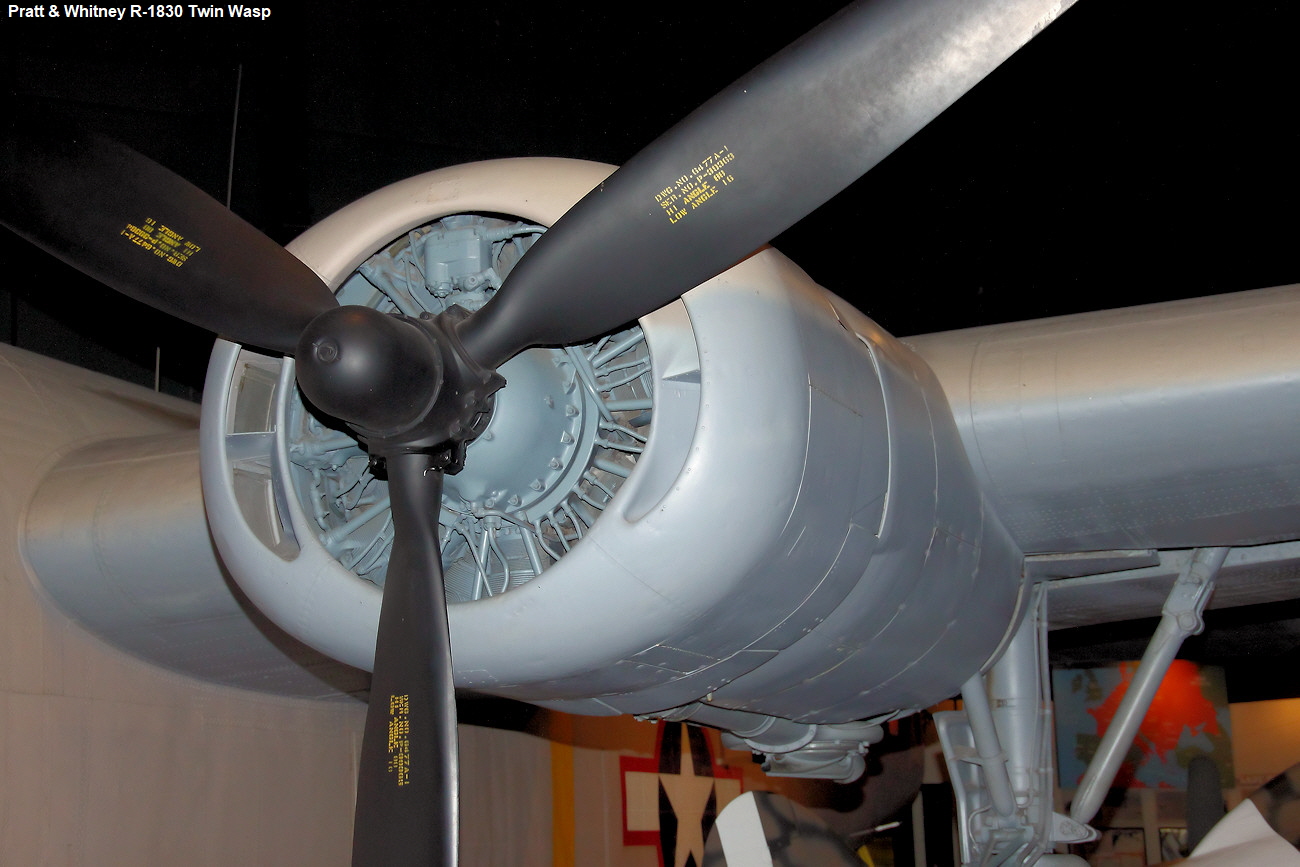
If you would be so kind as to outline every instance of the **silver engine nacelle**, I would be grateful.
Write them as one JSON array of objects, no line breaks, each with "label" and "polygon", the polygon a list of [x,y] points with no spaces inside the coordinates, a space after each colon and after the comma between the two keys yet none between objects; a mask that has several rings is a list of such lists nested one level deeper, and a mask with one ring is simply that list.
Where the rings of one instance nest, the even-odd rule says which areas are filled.
[{"label": "silver engine nacelle", "polygon": [[[1021,554],[984,503],[939,385],[921,359],[767,248],[625,331],[583,348],[531,350],[508,364],[491,425],[469,448],[464,474],[449,478],[441,516],[457,686],[582,713],[673,715],[741,732],[755,748],[815,743],[815,725],[886,718],[942,701],[994,658],[1017,615],[1022,589]],[[339,660],[371,668],[389,535],[384,488],[351,438],[322,424],[303,408],[293,383],[293,363],[219,342],[210,369],[203,412],[202,455],[205,498],[214,536],[228,569],[255,604],[289,633]],[[561,160],[512,160],[440,170],[379,190],[314,227],[289,247],[349,302],[410,313],[454,303],[481,305],[533,237],[610,172],[609,166]]]}]

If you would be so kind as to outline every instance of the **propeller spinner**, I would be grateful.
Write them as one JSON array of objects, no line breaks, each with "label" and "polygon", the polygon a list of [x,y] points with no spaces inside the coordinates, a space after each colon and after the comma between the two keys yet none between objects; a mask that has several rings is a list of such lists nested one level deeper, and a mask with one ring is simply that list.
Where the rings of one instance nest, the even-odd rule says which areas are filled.
[{"label": "propeller spinner", "polygon": [[493,393],[505,383],[494,370],[527,346],[578,343],[647,314],[746,256],[859,177],[965,92],[1069,5],[1058,0],[866,0],[854,4],[719,94],[637,155],[587,196],[538,241],[492,300],[478,312],[416,319],[339,305],[328,287],[299,260],[189,183],[136,152],[96,135],[22,131],[5,139],[0,221],[28,240],[124,294],[235,340],[296,356],[299,386],[314,407],[347,423],[387,466],[395,533],[381,610],[371,697],[363,742],[354,833],[353,865],[457,863],[457,769],[454,691],[437,522],[444,473],[460,470],[466,444],[483,426]]}]

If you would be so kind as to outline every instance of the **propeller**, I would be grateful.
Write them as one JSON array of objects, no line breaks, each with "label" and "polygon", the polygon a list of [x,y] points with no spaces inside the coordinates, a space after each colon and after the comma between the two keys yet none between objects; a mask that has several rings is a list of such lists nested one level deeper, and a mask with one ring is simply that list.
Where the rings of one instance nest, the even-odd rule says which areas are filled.
[{"label": "propeller", "polygon": [[291,354],[303,329],[319,312],[339,306],[329,288],[303,263],[193,185],[144,156],[105,137],[88,134],[69,136],[66,130],[40,123],[21,123],[1,144],[5,185],[0,190],[0,220],[18,234],[117,291],[193,324],[268,349]]},{"label": "propeller", "polygon": [[1075,0],[862,0],[845,8],[712,98],[637,154],[565,214],[516,266],[498,294],[467,323],[460,334],[469,353],[492,368],[529,345],[568,345],[602,334],[664,305],[755,251],[867,172],[1016,51]]},{"label": "propeller", "polygon": [[652,312],[745,256],[855,180],[951,103],[1069,5],[1058,0],[878,0],[854,4],[719,94],[638,154],[580,202],[532,247],[493,299],[472,316],[459,309],[418,318],[338,305],[329,288],[304,264],[192,185],[145,157],[100,136],[24,129],[5,138],[0,221],[45,250],[127,295],[235,340],[295,356],[299,388],[316,408],[347,423],[372,454],[386,465],[395,530],[380,616],[371,699],[363,739],[353,850],[353,865],[457,863],[457,769],[454,690],[437,529],[443,474],[461,469],[467,444],[487,424],[493,393],[505,383],[495,369],[527,346],[579,343]]},{"label": "propeller", "polygon": [[456,865],[458,847],[458,765],[454,690],[436,516],[440,512],[443,475],[429,455],[416,452],[395,455],[386,460],[395,537],[380,611],[379,637],[363,738],[354,827],[353,867],[365,865]]}]

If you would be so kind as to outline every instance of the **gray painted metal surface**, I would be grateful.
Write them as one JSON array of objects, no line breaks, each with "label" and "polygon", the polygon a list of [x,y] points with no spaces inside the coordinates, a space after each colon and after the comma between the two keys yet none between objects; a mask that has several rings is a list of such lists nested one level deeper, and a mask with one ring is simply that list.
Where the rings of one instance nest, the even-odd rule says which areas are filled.
[{"label": "gray painted metal surface", "polygon": [[[1026,576],[1052,578],[1053,625],[1089,622],[1156,611],[1181,562],[1175,547],[1208,537],[1237,544],[1223,569],[1219,600],[1255,601],[1296,595],[1300,482],[1290,437],[1299,359],[1289,339],[1300,296],[1293,288],[914,338],[901,344],[769,250],[643,321],[653,367],[653,400],[628,406],[654,412],[652,435],[616,498],[579,544],[543,574],[502,595],[452,607],[459,684],[581,713],[670,713],[747,731],[764,718],[790,719],[803,737],[816,725],[903,713],[950,695],[996,658],[1019,617]],[[32,508],[27,547],[48,591],[69,613],[111,640],[161,662],[167,655],[168,618],[197,605],[185,641],[232,645],[188,672],[221,680],[221,659],[241,661],[247,636],[203,634],[234,610],[203,608],[219,577],[186,476],[193,444],[94,444],[53,464]],[[340,565],[294,487],[288,428],[293,366],[226,344],[214,354],[203,443],[208,517],[226,562],[254,604],[293,636],[358,668],[369,666],[380,588]],[[505,213],[548,224],[609,168],[567,161],[524,161],[465,166],[412,179],[363,199],[297,242],[294,249],[329,282],[339,283],[389,240],[446,213]],[[170,558],[194,579],[194,595],[173,607],[148,588]],[[161,548],[118,543],[141,534],[141,520],[177,541]],[[131,490],[174,491],[152,511]],[[526,460],[512,453],[512,475],[526,474]],[[1042,553],[1022,568],[1020,545]],[[77,590],[98,581],[99,595]]]},{"label": "gray painted metal surface", "polygon": [[1060,844],[1084,842],[1096,838],[1096,831],[1053,811],[1055,786],[1054,735],[1047,646],[1046,587],[1034,587],[1030,609],[1006,650],[987,674],[973,678],[962,688],[963,710],[935,712],[934,719],[956,798],[959,838],[964,863],[1019,865],[1035,863],[1042,854]]},{"label": "gray painted metal surface", "polygon": [[[22,524],[23,550],[48,598],[78,624],[119,649],[173,671],[210,682],[281,695],[334,699],[366,688],[365,673],[343,665],[290,638],[252,606],[224,572],[209,535],[198,482],[198,439],[193,406],[132,385],[104,380],[74,406],[80,423],[110,431],[113,415],[132,414],[141,433],[135,436],[91,436],[62,442],[57,434],[40,443],[49,455]],[[0,396],[9,407],[23,407],[30,423],[66,424],[55,401],[36,392],[31,384],[43,377],[54,381],[68,397],[77,394],[74,384],[81,371],[7,347],[5,370],[26,372],[24,377],[0,377]]]},{"label": "gray painted metal surface", "polygon": [[[1054,580],[1050,583],[1051,627],[1055,629],[1121,620],[1160,616],[1169,591],[1178,575],[1185,570],[1194,553],[1191,549],[1160,551],[1152,565],[1101,574],[1088,574]],[[1300,542],[1293,541],[1252,547],[1232,548],[1218,574],[1215,591],[1208,608],[1223,608],[1264,603],[1296,598],[1300,593]]]},{"label": "gray painted metal surface", "polygon": [[1214,587],[1216,576],[1228,553],[1228,548],[1209,548],[1196,551],[1176,581],[1164,605],[1162,618],[1122,699],[1111,724],[1107,728],[1077,788],[1070,812],[1072,820],[1083,823],[1091,822],[1106,796],[1165,675],[1184,640],[1204,630],[1202,615],[1206,602]]},{"label": "gray painted metal surface", "polygon": [[[467,687],[586,713],[655,713],[707,700],[713,707],[829,724],[921,707],[952,693],[993,656],[1015,618],[1021,583],[1020,553],[984,505],[938,384],[915,356],[777,254],[768,249],[642,322],[653,363],[654,420],[650,438],[623,488],[578,545],[540,576],[505,594],[451,607],[457,682]],[[290,366],[226,345],[215,354],[204,418],[205,487],[216,539],[233,573],[260,607],[302,640],[356,665],[369,666],[379,592],[328,555],[293,489],[285,422],[292,379]],[[545,225],[608,168],[559,161],[509,161],[431,173],[376,193],[296,241],[293,249],[332,284],[345,281],[361,261],[402,234],[449,212],[500,212]],[[244,388],[249,381],[275,383],[263,390]]]},{"label": "gray painted metal surface", "polygon": [[[1297,362],[1287,328],[1300,303],[1293,288],[914,338],[915,354],[769,250],[644,322],[654,368],[653,433],[613,508],[562,562],[506,595],[452,608],[460,684],[583,713],[701,713],[746,724],[756,713],[815,725],[910,710],[956,692],[973,672],[992,661],[1017,618],[1023,573],[1018,545],[1065,554],[1032,558],[1028,573],[1053,581],[1055,625],[1141,614],[1144,592],[1158,610],[1180,555],[1161,549],[1212,533],[1236,542],[1296,536],[1295,467],[1290,439]],[[205,444],[209,515],[228,564],[255,604],[298,639],[361,668],[368,666],[380,590],[342,567],[321,541],[292,484],[284,422],[293,369],[226,344],[214,356]],[[326,279],[338,283],[388,240],[447,212],[511,213],[545,225],[609,168],[565,161],[509,161],[430,173],[367,197],[297,242],[295,249]],[[67,576],[104,568],[89,539],[54,542],[57,513],[76,513],[114,484],[114,452],[91,450],[52,472],[30,533],[43,579],[71,610],[80,603],[52,562],[79,562]],[[1220,596],[1251,601],[1295,595],[1294,542],[1235,549],[1223,570]],[[162,453],[129,458],[147,479],[181,477]],[[81,603],[80,616],[106,634],[128,635],[111,611]],[[200,537],[177,526],[175,556],[199,562]],[[126,574],[144,547],[113,567],[106,574]]]},{"label": "gray painted metal surface", "polygon": [[1300,528],[1300,457],[1292,433],[1300,428],[1300,285],[914,337],[904,341],[925,359],[942,383],[982,487],[1017,542],[1028,553],[1260,544],[1295,539]]}]

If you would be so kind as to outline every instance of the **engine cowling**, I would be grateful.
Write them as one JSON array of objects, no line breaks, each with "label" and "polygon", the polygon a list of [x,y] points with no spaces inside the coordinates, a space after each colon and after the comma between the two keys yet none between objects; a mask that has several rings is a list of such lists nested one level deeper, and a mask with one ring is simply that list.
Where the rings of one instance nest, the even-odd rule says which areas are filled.
[{"label": "engine cowling", "polygon": [[[771,249],[764,249],[639,323],[585,347],[530,350],[501,369],[507,380],[488,427],[468,449],[464,473],[448,478],[441,520],[457,686],[583,713],[669,714],[759,736],[775,720],[801,723],[805,746],[814,726],[897,716],[946,698],[995,657],[1016,618],[1023,587],[1020,552],[983,501],[941,389],[921,359]],[[351,438],[304,407],[293,383],[293,362],[218,343],[205,392],[202,449],[205,502],[222,558],[249,597],[283,629],[329,655],[364,669],[371,666],[389,535],[384,483]],[[482,304],[535,236],[612,169],[607,166],[560,160],[513,160],[440,170],[380,190],[324,221],[290,245],[344,300],[408,313]]]}]

